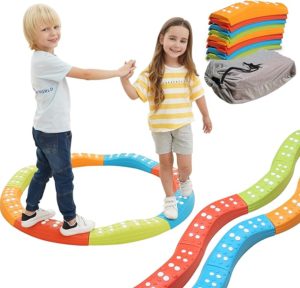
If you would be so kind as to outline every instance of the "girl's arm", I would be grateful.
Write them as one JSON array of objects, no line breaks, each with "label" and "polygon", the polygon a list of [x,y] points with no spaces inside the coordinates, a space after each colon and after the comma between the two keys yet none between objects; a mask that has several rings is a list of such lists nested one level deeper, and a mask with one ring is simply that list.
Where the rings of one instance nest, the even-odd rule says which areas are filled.
[{"label": "girl's arm", "polygon": [[128,76],[124,77],[121,77],[121,82],[124,89],[124,90],[130,99],[134,100],[139,98],[139,97],[135,89],[130,82],[128,78],[132,75],[133,72],[130,72]]},{"label": "girl's arm", "polygon": [[123,66],[116,70],[109,70],[89,69],[84,69],[76,67],[72,67],[67,76],[68,77],[80,79],[91,80],[100,80],[107,79],[115,77],[122,77],[126,76],[133,71],[135,67],[134,67],[130,61],[129,62],[123,65]]},{"label": "girl's arm", "polygon": [[206,97],[202,96],[195,101],[199,109],[201,114],[202,114],[203,122],[203,131],[206,133],[210,133],[212,129],[212,124],[207,107],[205,98]]}]

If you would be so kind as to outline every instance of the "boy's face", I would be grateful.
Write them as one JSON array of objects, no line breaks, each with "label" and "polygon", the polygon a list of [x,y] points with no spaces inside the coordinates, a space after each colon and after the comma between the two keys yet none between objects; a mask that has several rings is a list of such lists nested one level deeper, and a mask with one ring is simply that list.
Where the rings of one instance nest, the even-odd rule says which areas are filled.
[{"label": "boy's face", "polygon": [[61,36],[60,27],[60,25],[57,25],[44,24],[40,25],[36,33],[36,37],[35,41],[36,41],[37,50],[46,51],[44,52],[54,53],[54,48],[57,46]]}]

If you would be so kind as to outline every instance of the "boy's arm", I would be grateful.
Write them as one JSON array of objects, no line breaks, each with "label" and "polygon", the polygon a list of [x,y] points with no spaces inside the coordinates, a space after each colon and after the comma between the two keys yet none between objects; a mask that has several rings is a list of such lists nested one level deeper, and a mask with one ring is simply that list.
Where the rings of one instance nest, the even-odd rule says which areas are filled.
[{"label": "boy's arm", "polygon": [[123,65],[123,66],[116,70],[109,70],[89,69],[84,69],[76,67],[72,67],[68,74],[65,76],[79,79],[92,80],[102,80],[111,78],[116,77],[122,77],[126,76],[136,68],[132,65],[131,61],[129,61],[129,62]]},{"label": "boy's arm", "polygon": [[203,122],[203,131],[206,133],[210,133],[212,129],[212,124],[207,107],[205,98],[206,97],[202,96],[195,101],[199,109],[201,114],[202,114]]},{"label": "boy's arm", "polygon": [[124,90],[130,99],[134,100],[139,98],[139,97],[135,89],[131,83],[130,82],[128,78],[131,76],[132,72],[126,77],[121,77],[121,82],[124,89]]}]

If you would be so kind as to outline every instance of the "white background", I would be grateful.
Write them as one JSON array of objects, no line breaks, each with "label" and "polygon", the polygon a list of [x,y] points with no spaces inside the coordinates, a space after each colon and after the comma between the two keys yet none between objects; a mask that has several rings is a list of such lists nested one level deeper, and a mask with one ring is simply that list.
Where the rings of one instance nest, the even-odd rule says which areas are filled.
[{"label": "white background", "polygon": [[[193,156],[194,168],[192,177],[196,194],[195,208],[191,216],[177,228],[154,238],[124,245],[79,247],[52,243],[33,238],[13,228],[1,216],[0,221],[0,237],[1,283],[13,287],[78,287],[129,288],[138,284],[168,260],[189,223],[200,210],[211,202],[230,195],[242,192],[257,181],[268,171],[277,150],[286,137],[299,128],[299,79],[297,75],[290,82],[271,94],[253,102],[239,105],[231,105],[220,100],[204,82],[207,101],[214,127],[210,135],[203,134],[200,113],[195,109],[196,120],[193,125],[195,151]],[[137,68],[133,80],[151,59],[157,35],[163,23],[172,16],[182,16],[192,23],[194,35],[194,59],[202,80],[207,64],[204,58],[209,14],[235,2],[229,1],[164,0],[151,5],[151,1],[116,0],[104,1],[67,1],[49,0],[44,2],[56,9],[62,19],[62,38],[55,52],[61,58],[72,65],[85,68],[116,69],[127,59],[137,59]],[[34,95],[30,83],[30,63],[31,53],[23,36],[22,27],[22,18],[27,7],[36,2],[28,0],[0,1],[1,47],[0,60],[1,70],[0,123],[1,127],[0,166],[0,186],[2,190],[12,175],[21,168],[35,163],[35,149],[31,134],[31,128],[35,105]],[[133,152],[157,160],[146,119],[148,108],[143,102],[129,100],[122,90],[119,79],[91,82],[69,79],[72,101],[73,152],[82,152],[103,154]],[[107,225],[128,219],[149,218],[162,212],[163,192],[159,179],[153,176],[133,169],[116,167],[88,167],[75,170],[75,199],[79,213],[96,221],[97,227]],[[296,227],[287,232],[260,242],[241,258],[234,271],[229,288],[263,287],[299,287],[300,227]],[[299,50],[297,44],[299,9],[296,1],[286,0],[289,11],[281,52],[299,63]],[[261,209],[230,223],[217,234],[208,247],[208,253],[228,228],[244,219],[265,213],[282,204],[294,193],[299,176],[300,168],[298,163],[293,178],[285,191],[272,203]],[[52,181],[48,185],[41,207],[57,210],[56,220],[62,218],[57,209],[54,186]],[[192,287],[201,272],[201,268],[208,254],[206,253],[201,265],[186,287]],[[23,205],[25,201],[25,194],[22,198]]]}]

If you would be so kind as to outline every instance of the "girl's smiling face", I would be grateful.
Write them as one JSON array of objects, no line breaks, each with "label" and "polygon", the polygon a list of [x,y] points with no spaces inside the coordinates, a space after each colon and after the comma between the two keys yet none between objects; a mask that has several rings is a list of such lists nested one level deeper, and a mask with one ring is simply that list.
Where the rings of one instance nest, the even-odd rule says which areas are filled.
[{"label": "girl's smiling face", "polygon": [[167,31],[165,34],[160,36],[160,43],[163,47],[163,49],[165,53],[165,64],[168,65],[175,66],[179,65],[178,61],[178,57],[182,55],[186,52],[189,36],[189,30],[183,26],[171,26]]},{"label": "girl's smiling face", "polygon": [[50,25],[42,24],[44,25],[40,25],[36,34],[36,38],[35,42],[38,49],[39,50],[45,51],[50,53],[54,53],[54,48],[57,46],[61,36],[60,25]]}]

